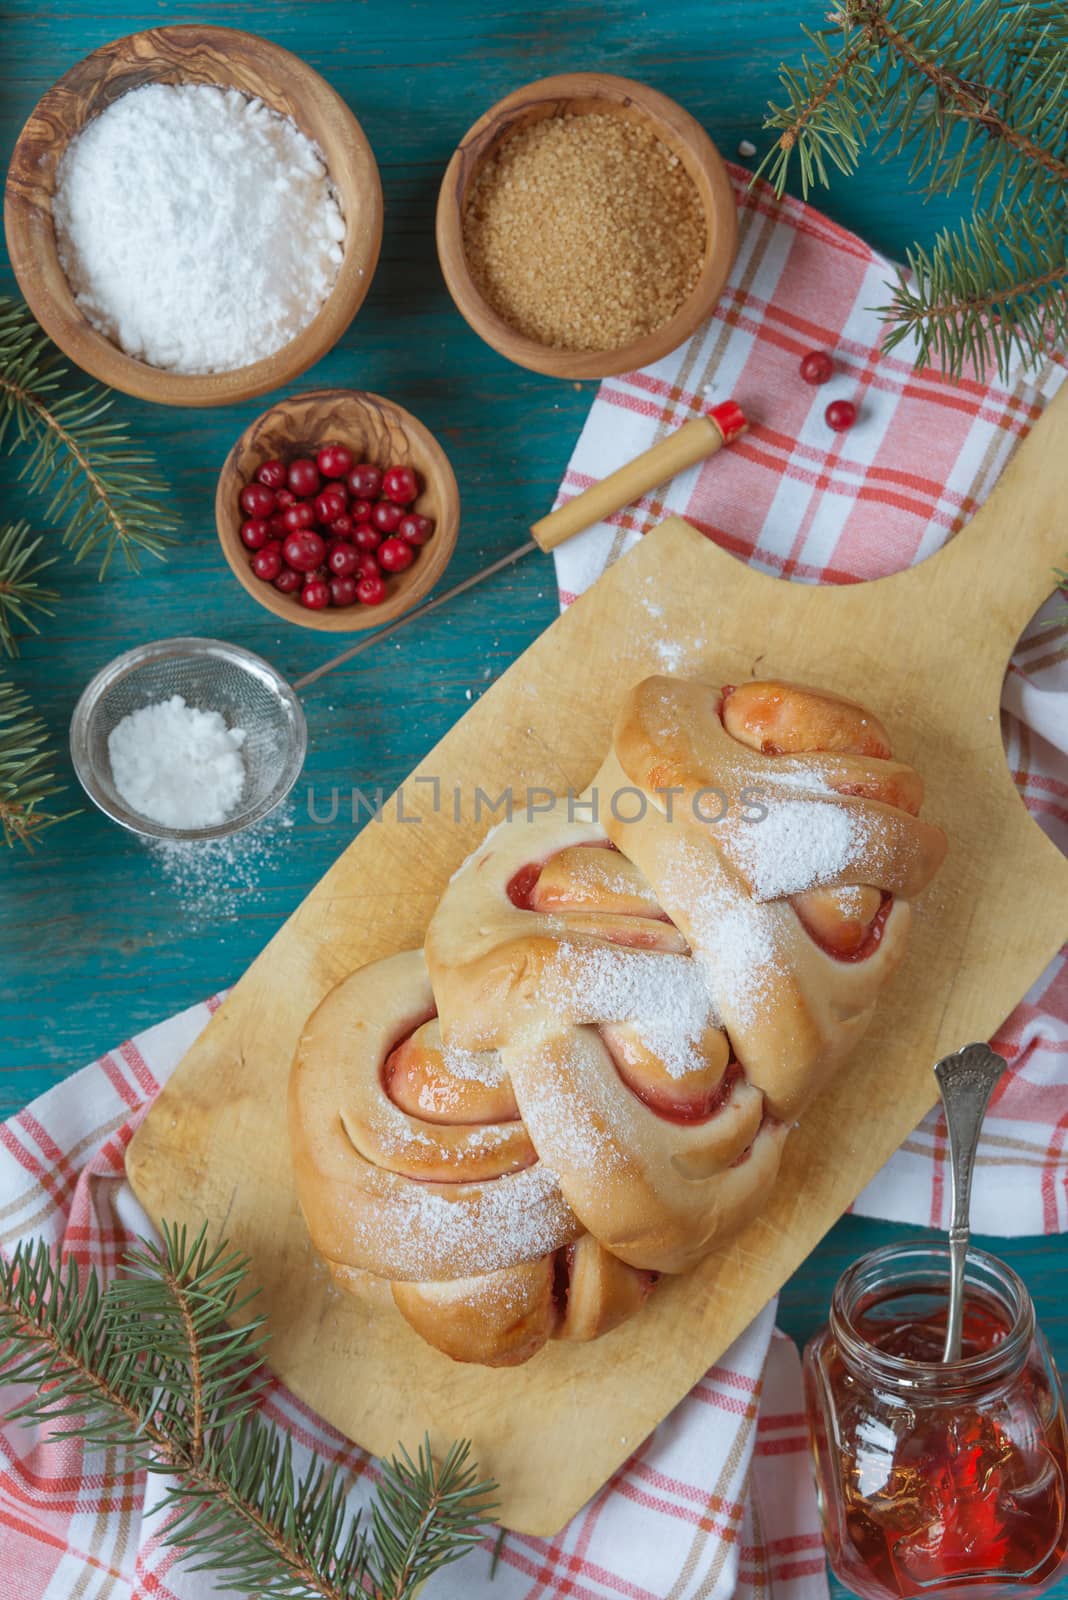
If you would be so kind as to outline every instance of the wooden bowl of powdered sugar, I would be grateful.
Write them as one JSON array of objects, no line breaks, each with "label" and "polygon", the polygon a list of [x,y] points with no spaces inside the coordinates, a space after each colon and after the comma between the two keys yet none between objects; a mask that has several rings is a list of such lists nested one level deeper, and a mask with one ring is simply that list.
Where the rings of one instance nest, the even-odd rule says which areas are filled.
[{"label": "wooden bowl of powdered sugar", "polygon": [[8,173],[4,230],[21,292],[44,330],[75,363],[112,388],[158,403],[193,406],[238,403],[291,381],[326,353],[344,333],[371,285],[382,237],[382,192],[374,154],[355,116],[324,79],[288,51],[255,35],[219,27],[177,26],[139,32],[102,47],[77,64],[41,98],[19,137]]}]

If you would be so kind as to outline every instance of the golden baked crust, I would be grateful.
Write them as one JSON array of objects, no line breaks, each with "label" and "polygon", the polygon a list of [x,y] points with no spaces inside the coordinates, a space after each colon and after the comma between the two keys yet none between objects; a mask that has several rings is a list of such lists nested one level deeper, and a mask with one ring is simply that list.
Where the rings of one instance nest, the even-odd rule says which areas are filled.
[{"label": "golden baked crust", "polygon": [[[612,1326],[644,1297],[650,1280],[618,1263],[598,1267],[601,1245],[582,1237],[581,1225],[565,1201],[554,1174],[541,1163],[515,1108],[506,1075],[494,1056],[446,1050],[440,1041],[423,953],[406,952],[365,967],[335,987],[310,1018],[296,1054],[288,1094],[296,1189],[314,1242],[341,1288],[361,1294],[388,1283],[396,1306],[418,1332],[453,1358],[503,1366],[528,1359],[549,1337],[587,1338]],[[428,1115],[398,1105],[425,1079],[438,1091]],[[400,1094],[390,1079],[399,1069],[407,1079]]]},{"label": "golden baked crust", "polygon": [[422,1336],[456,1359],[507,1365],[528,1359],[549,1337],[596,1338],[639,1307],[656,1273],[686,1271],[759,1210],[773,1187],[788,1129],[864,1032],[881,989],[903,956],[913,898],[936,872],[946,848],[942,831],[919,818],[923,781],[892,756],[886,731],[866,710],[837,696],[776,680],[731,688],[661,677],[643,681],[624,700],[611,748],[589,793],[600,817],[562,801],[532,820],[521,813],[495,829],[449,883],[427,930],[426,949],[377,963],[341,983],[311,1018],[294,1066],[290,1106],[298,1189],[313,1238],[342,1284],[365,1272],[391,1284],[395,1305]]}]

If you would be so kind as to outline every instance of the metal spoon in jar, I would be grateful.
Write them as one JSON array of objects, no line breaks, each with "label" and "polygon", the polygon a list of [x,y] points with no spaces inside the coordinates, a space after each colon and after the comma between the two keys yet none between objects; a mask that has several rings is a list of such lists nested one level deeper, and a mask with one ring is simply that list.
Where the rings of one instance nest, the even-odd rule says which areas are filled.
[{"label": "metal spoon in jar", "polygon": [[933,1069],[939,1084],[946,1119],[952,1189],[951,1222],[949,1232],[950,1260],[950,1286],[943,1363],[959,1361],[961,1353],[965,1266],[970,1236],[969,1220],[972,1179],[979,1133],[993,1090],[1008,1063],[985,1043],[972,1043],[939,1061]]}]

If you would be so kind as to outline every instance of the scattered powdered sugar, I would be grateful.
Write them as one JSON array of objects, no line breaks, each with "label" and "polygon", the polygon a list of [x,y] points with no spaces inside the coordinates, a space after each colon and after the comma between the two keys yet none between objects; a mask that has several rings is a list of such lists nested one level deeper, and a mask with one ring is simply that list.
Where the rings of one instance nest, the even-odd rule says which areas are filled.
[{"label": "scattered powdered sugar", "polygon": [[442,1057],[446,1071],[455,1079],[478,1082],[488,1087],[497,1087],[504,1081],[505,1073],[499,1054],[495,1051],[474,1052],[448,1043],[442,1040]]},{"label": "scattered powdered sugar", "polygon": [[163,840],[146,841],[147,848],[159,869],[165,888],[177,903],[181,924],[195,931],[216,922],[234,920],[262,897],[264,881],[269,880],[285,854],[290,852],[294,816],[291,804],[280,808],[255,825],[220,840],[186,842]]},{"label": "scattered powdered sugar", "polygon": [[732,832],[732,844],[735,855],[748,876],[757,899],[770,900],[814,888],[832,881],[856,862],[867,841],[870,830],[866,815],[854,808],[799,799],[772,802],[765,819],[736,827]]},{"label": "scattered powdered sugar", "polygon": [[646,1047],[658,1056],[671,1077],[682,1077],[705,1065],[699,1046],[707,1029],[717,1021],[706,970],[690,956],[607,945],[573,945],[564,946],[562,959],[545,973],[538,997],[563,1020],[581,1024],[633,1023]]},{"label": "scattered powdered sugar", "polygon": [[781,979],[781,958],[772,911],[755,903],[730,881],[710,853],[679,847],[663,884],[663,897],[666,908],[686,907],[689,929],[697,963],[706,969],[709,985],[728,1024],[750,1025],[773,1008]]},{"label": "scattered powdered sugar", "polygon": [[293,121],[233,89],[210,85],[153,83],[134,89],[106,107],[70,142],[59,165],[52,209],[59,257],[77,303],[93,326],[134,358],[180,373],[209,373],[236,369],[277,352],[311,322],[334,286],[342,260],[345,223],[321,153]]},{"label": "scattered powdered sugar", "polygon": [[759,780],[750,788],[759,789],[766,784],[806,792],[816,795],[833,796],[836,792],[818,772],[807,766],[781,767],[776,766],[775,762],[784,758],[766,758],[766,768],[762,770]]},{"label": "scattered powdered sugar", "polygon": [[243,728],[229,727],[220,712],[189,706],[182,695],[176,694],[165,700],[146,705],[123,717],[111,731],[107,744],[112,778],[119,795],[136,814],[161,825],[184,830],[217,826],[233,813],[245,787],[246,771],[241,751],[247,736]]},{"label": "scattered powdered sugar", "polygon": [[526,1274],[506,1268],[491,1272],[433,1284],[433,1293],[437,1305],[462,1304],[491,1311],[502,1308],[521,1316],[530,1309],[530,1285]]},{"label": "scattered powdered sugar", "polygon": [[547,1152],[562,1169],[588,1171],[594,1167],[604,1171],[618,1164],[618,1151],[605,1131],[614,1113],[596,1073],[584,1061],[565,1063],[567,1080],[577,1078],[582,1087],[581,1097],[576,1097],[563,1082],[560,1063],[556,1058],[564,1042],[558,1037],[543,1045],[547,1053],[544,1059],[537,1052],[530,1066],[531,1092],[523,1097],[524,1120],[535,1147]]},{"label": "scattered powdered sugar", "polygon": [[520,1172],[480,1184],[477,1204],[449,1196],[443,1186],[410,1181],[390,1194],[394,1213],[387,1239],[378,1214],[356,1215],[353,1229],[357,1246],[383,1264],[381,1269],[389,1275],[415,1280],[492,1271],[550,1253],[577,1235],[576,1221],[562,1196],[556,1175],[541,1162]]},{"label": "scattered powdered sugar", "polygon": [[779,954],[773,934],[759,907],[741,898],[728,898],[709,892],[703,910],[702,944],[698,953],[700,962],[708,964],[715,989],[739,1023],[750,1024],[774,1006],[780,973]]},{"label": "scattered powdered sugar", "polygon": [[[454,1144],[447,1143],[415,1119],[401,1114],[398,1118],[384,1117],[377,1121],[374,1130],[374,1141],[378,1148],[395,1157],[403,1157],[405,1150],[414,1147],[432,1151],[444,1165],[462,1163],[469,1155],[488,1156],[496,1153],[513,1140],[517,1126],[516,1122],[465,1125],[462,1140]],[[367,1157],[358,1139],[354,1139],[343,1114],[342,1118],[354,1147]]]},{"label": "scattered powdered sugar", "polygon": [[679,641],[666,639],[656,641],[656,650],[659,662],[668,671],[678,670],[682,665],[686,655],[685,649]]},{"label": "scattered powdered sugar", "polygon": [[836,891],[838,909],[845,915],[859,916],[863,914],[865,910],[864,892],[861,886],[856,885],[840,886]]},{"label": "scattered powdered sugar", "polygon": [[[652,642],[659,664],[665,671],[670,673],[693,667],[699,663],[707,647],[705,639],[692,639],[687,644],[677,639],[659,637]],[[664,616],[664,606],[651,594],[642,594],[641,603],[647,615],[654,621],[661,621]],[[646,588],[652,587],[652,579],[646,579]],[[654,587],[653,594],[658,591]]]},{"label": "scattered powdered sugar", "polygon": [[700,665],[707,647],[704,638],[691,639],[685,644],[677,639],[659,638],[653,643],[659,665],[668,673],[696,670]]},{"label": "scattered powdered sugar", "polygon": [[635,872],[628,860],[617,851],[592,848],[576,848],[568,858],[568,878],[575,888],[588,891],[597,896],[604,894],[628,897],[636,892]]}]

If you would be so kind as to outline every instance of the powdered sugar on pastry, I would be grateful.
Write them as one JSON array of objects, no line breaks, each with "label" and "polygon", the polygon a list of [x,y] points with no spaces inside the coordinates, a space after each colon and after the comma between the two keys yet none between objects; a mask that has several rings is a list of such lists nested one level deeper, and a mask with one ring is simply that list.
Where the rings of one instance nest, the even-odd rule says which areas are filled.
[{"label": "powdered sugar on pastry", "polygon": [[766,772],[761,774],[759,784],[755,786],[758,790],[767,785],[801,791],[829,797],[837,793],[819,773],[810,767],[793,762],[785,766],[778,766],[775,761],[789,758],[768,759]]},{"label": "powdered sugar on pastry", "polygon": [[[564,1036],[555,1036],[534,1047],[533,1058],[528,1057],[524,1076],[536,1083],[536,1090],[528,1096],[524,1115],[527,1128],[533,1141],[555,1152],[554,1159],[567,1166],[584,1166],[592,1161],[606,1171],[619,1163],[619,1152],[604,1130],[611,1113],[611,1106],[603,1103],[598,1109],[599,1085],[596,1076],[582,1071],[582,1061],[569,1054]],[[567,1080],[577,1066],[583,1082],[583,1098],[579,1100],[572,1096]]]},{"label": "powdered sugar on pastry", "polygon": [[478,1082],[488,1087],[497,1087],[504,1081],[505,1071],[499,1055],[495,1051],[475,1052],[442,1041],[442,1057],[445,1068],[449,1075],[460,1080]]},{"label": "powdered sugar on pastry", "polygon": [[799,799],[772,802],[764,819],[732,827],[730,836],[732,852],[751,882],[757,900],[772,900],[832,883],[858,861],[868,841],[871,828],[864,813],[846,806]]},{"label": "powdered sugar on pastry", "polygon": [[488,1272],[548,1254],[577,1235],[578,1226],[559,1189],[555,1174],[541,1162],[531,1168],[479,1185],[476,1197],[470,1185],[444,1186],[412,1182],[392,1187],[390,1198],[392,1213],[388,1244],[374,1218],[361,1211],[353,1211],[353,1242],[358,1254],[381,1261],[384,1246],[389,1258],[385,1268],[389,1276],[416,1282]]},{"label": "powdered sugar on pastry", "polygon": [[566,958],[549,968],[540,987],[541,998],[561,1020],[591,1024],[633,1022],[639,1029],[644,1044],[662,1060],[669,1075],[681,1078],[705,1065],[699,1047],[705,1033],[717,1020],[706,970],[691,957],[667,952],[649,952],[612,945],[566,945]]},{"label": "powdered sugar on pastry", "polygon": [[662,897],[667,907],[678,907],[690,935],[698,965],[705,969],[705,981],[726,1017],[744,1025],[772,1007],[781,973],[781,960],[772,919],[764,908],[752,902],[739,887],[729,882],[721,867],[699,850],[681,845],[662,881]]}]

